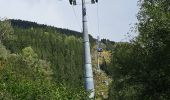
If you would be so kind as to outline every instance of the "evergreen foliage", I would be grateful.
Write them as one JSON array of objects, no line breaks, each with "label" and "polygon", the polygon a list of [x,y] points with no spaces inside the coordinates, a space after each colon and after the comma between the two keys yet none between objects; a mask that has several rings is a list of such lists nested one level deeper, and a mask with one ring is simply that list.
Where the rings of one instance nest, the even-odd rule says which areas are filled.
[{"label": "evergreen foliage", "polygon": [[[71,35],[68,36],[59,32],[55,29],[47,26],[37,27],[33,25],[28,22],[24,27],[20,27],[16,25],[12,24],[12,28],[9,19],[4,21],[0,21],[0,37],[1,35],[0,49],[0,99],[7,100],[43,100],[78,100],[82,99],[82,100],[86,99],[87,95],[83,88],[83,79],[82,44],[82,40],[80,37]],[[35,27],[28,27],[29,25]],[[9,31],[12,29],[14,31]]]},{"label": "evergreen foliage", "polygon": [[[36,59],[36,57],[40,57],[40,58],[45,60],[51,62],[52,69],[56,71],[52,72],[54,73],[53,78],[56,82],[57,83],[64,83],[71,87],[79,87],[83,86],[83,65],[82,58],[83,60],[82,51],[83,51],[82,46],[82,39],[74,36],[68,36],[64,34],[59,33],[57,30],[49,28],[44,26],[44,28],[40,27],[31,27],[30,29],[29,25],[31,26],[32,24],[25,24],[25,26],[24,27],[28,26],[26,28],[14,26],[14,35],[15,39],[11,40],[7,40],[3,41],[5,46],[13,53],[21,53],[23,48],[31,46],[33,49],[37,54],[38,55],[28,55],[34,53],[30,50],[25,50],[23,51],[29,53],[22,56],[29,56]],[[35,26],[34,23],[33,26]]]},{"label": "evergreen foliage", "polygon": [[139,32],[139,36],[134,40],[129,43],[116,43],[112,52],[112,60],[110,65],[107,65],[106,72],[112,77],[113,81],[110,87],[109,100],[169,100],[170,98],[170,61],[170,5],[170,0],[140,0],[139,3],[141,7],[138,16],[139,24],[138,22],[137,28]]}]

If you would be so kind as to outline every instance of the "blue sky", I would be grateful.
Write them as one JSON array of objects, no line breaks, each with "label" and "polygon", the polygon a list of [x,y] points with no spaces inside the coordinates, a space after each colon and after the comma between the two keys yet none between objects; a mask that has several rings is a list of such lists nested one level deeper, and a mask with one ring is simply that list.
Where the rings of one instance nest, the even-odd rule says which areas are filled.
[{"label": "blue sky", "polygon": [[[43,24],[51,25],[56,27],[65,28],[73,30],[80,31],[80,33],[82,29],[81,26],[81,5],[73,6],[69,5],[69,0],[0,0],[0,18],[11,18],[32,21]],[[128,41],[126,34],[128,32],[130,32],[130,28],[133,27],[136,22],[137,22],[136,15],[138,11],[137,0],[97,0],[99,1],[98,5],[96,4],[93,5],[87,4],[88,26],[88,30],[91,35],[96,38],[98,34],[101,38],[106,38],[115,41]],[[133,32],[132,31],[131,35],[134,36],[137,34]],[[81,1],[82,0],[78,0],[77,1],[80,5]],[[99,16],[97,18],[97,11],[98,9],[98,14]],[[86,0],[87,3],[91,0]],[[98,29],[98,24],[99,26],[99,32]]]}]

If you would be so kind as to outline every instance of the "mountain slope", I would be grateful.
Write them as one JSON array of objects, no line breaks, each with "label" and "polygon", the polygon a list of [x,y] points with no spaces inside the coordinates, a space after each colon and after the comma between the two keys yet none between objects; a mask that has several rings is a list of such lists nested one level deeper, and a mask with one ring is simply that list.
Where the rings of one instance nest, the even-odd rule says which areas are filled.
[{"label": "mountain slope", "polygon": [[[30,28],[26,29],[15,27],[11,28],[9,21],[0,21],[0,63],[0,99],[5,100],[33,100],[31,99],[38,100],[43,100],[41,99],[50,100],[63,100],[61,99],[68,100],[78,100],[83,99],[86,95],[83,88],[83,75],[82,62],[81,58],[82,54],[81,39],[73,36],[68,36],[60,34],[54,31],[46,30],[42,28]],[[79,48],[75,47],[79,46]]]},{"label": "mountain slope", "polygon": [[[11,26],[9,25],[13,31],[9,38],[5,38],[2,42],[4,46],[9,52],[8,57],[12,59],[6,59],[10,61],[4,62],[8,65],[8,64],[12,64],[12,72],[15,72],[14,76],[24,76],[22,77],[17,77],[19,80],[24,82],[23,79],[31,83],[30,89],[34,88],[34,84],[38,84],[46,80],[40,78],[42,76],[49,81],[50,79],[50,83],[44,83],[44,85],[47,85],[47,90],[52,87],[59,86],[64,85],[64,89],[69,89],[69,90],[78,93],[76,94],[79,98],[79,93],[83,93],[84,84],[83,71],[83,45],[82,34],[71,30],[63,29],[58,28],[50,26],[38,24],[37,23],[19,20],[7,20],[11,22]],[[103,91],[106,96],[108,91],[108,86],[104,85],[103,81],[109,79],[104,72],[99,73],[95,71],[95,65],[96,59],[94,55],[96,50],[94,48],[96,43],[94,37],[90,36],[91,47],[92,53],[93,59],[92,57],[94,73],[96,73],[94,76],[96,88],[96,96],[100,96]],[[110,43],[104,43],[103,46],[105,45],[105,49],[110,49],[109,46],[111,46],[110,41],[107,41]],[[26,83],[22,83],[23,87],[28,87]],[[9,69],[2,66],[3,71]],[[36,88],[34,92],[30,90],[32,94],[36,93]],[[41,74],[37,76],[37,71]],[[13,90],[17,94],[22,92],[17,92]],[[0,63],[4,61],[0,59]],[[22,90],[23,93],[28,92]],[[39,82],[34,80],[41,80]],[[41,89],[43,87],[36,87]],[[18,81],[15,82],[19,85]],[[12,63],[11,60],[15,61]],[[64,91],[66,90],[62,90],[60,92]],[[68,93],[69,95],[73,93]],[[7,92],[11,93],[8,90]],[[28,69],[26,68],[28,65]],[[16,80],[16,78],[13,79]]]}]

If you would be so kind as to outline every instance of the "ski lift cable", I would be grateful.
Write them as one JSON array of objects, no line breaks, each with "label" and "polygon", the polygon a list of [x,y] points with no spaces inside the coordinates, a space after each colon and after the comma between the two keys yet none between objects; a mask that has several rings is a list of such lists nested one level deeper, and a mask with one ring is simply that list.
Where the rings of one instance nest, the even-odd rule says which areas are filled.
[{"label": "ski lift cable", "polygon": [[97,50],[98,52],[102,52],[103,50],[101,47],[101,43],[100,45],[101,41],[100,36],[101,35],[100,30],[100,24],[99,11],[99,4],[97,2],[96,11],[97,19],[96,17],[97,21],[97,33],[98,31],[97,36],[98,34],[97,38],[98,44],[97,42],[98,47],[97,45]]},{"label": "ski lift cable", "polygon": [[100,36],[100,28],[99,30],[100,26],[99,23],[100,25],[99,13],[99,7],[98,2],[96,8],[97,6],[97,28],[99,38]]},{"label": "ski lift cable", "polygon": [[75,17],[76,22],[79,27],[79,28],[82,33],[82,28],[78,20],[78,18],[75,10],[73,6],[72,7],[73,13]]}]

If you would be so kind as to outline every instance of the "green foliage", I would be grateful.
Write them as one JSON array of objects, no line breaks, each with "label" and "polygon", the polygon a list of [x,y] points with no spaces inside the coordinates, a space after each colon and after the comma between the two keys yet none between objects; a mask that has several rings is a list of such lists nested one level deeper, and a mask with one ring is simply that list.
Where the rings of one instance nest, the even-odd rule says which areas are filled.
[{"label": "green foliage", "polygon": [[7,57],[9,53],[8,49],[7,51],[5,47],[5,46],[2,45],[2,43],[0,43],[0,60],[4,60],[8,58]]},{"label": "green foliage", "polygon": [[22,54],[23,60],[27,63],[31,65],[38,61],[38,57],[36,53],[35,53],[31,47],[27,47],[22,50]]},{"label": "green foliage", "polygon": [[[82,39],[74,36],[68,36],[64,34],[59,33],[55,28],[44,26],[38,26],[38,24],[32,23],[34,27],[26,27],[25,28],[18,26],[17,22],[15,22],[14,31],[14,37],[16,37],[16,38],[12,40],[7,40],[9,39],[4,40],[4,44],[10,51],[14,53],[18,53],[22,52],[23,57],[27,57],[27,59],[24,58],[24,60],[28,61],[30,65],[31,64],[35,62],[37,62],[37,57],[38,57],[45,60],[50,63],[51,67],[53,71],[53,80],[54,80],[59,84],[63,83],[70,87],[74,88],[83,86],[83,58],[82,54],[83,49],[82,44]],[[34,49],[37,54],[38,55],[34,55],[33,56],[34,52],[28,48],[22,51],[22,49],[30,46]],[[20,24],[24,24],[27,26],[26,22],[24,23],[24,22]],[[66,30],[62,32],[67,32]],[[40,62],[43,63],[43,61]]]},{"label": "green foliage", "polygon": [[111,51],[112,50],[115,43],[114,41],[111,41],[107,39],[101,39],[101,43],[106,44],[105,45],[105,47],[102,47],[102,44],[101,45],[102,48],[108,51]]},{"label": "green foliage", "polygon": [[9,38],[7,39],[11,38],[11,36],[13,33],[13,27],[12,29],[10,21],[6,20],[2,21],[0,21],[0,42],[3,40]]},{"label": "green foliage", "polygon": [[0,95],[1,99],[9,100],[7,99],[16,100],[31,100],[33,99],[38,100],[40,99],[49,100],[53,99],[58,100],[68,100],[82,99],[86,97],[86,95],[83,89],[74,89],[69,88],[65,85],[58,85],[51,80],[52,78],[52,70],[49,68],[52,66],[45,61],[41,60],[37,58],[36,54],[31,47],[27,47],[22,50],[22,54],[15,55],[13,54],[9,54],[9,57],[4,68],[0,71]]},{"label": "green foliage", "polygon": [[[12,27],[7,27],[3,30],[7,36],[1,34],[3,45],[0,42],[0,99],[7,100],[49,100],[86,100],[87,95],[83,88],[83,71],[82,64],[83,66],[82,55],[82,39],[74,36],[69,36],[58,33],[62,30],[59,31],[53,28],[45,26],[36,26],[34,22],[35,27],[28,28],[25,24],[25,28],[16,26],[14,24],[14,33],[12,36],[13,39],[7,38],[11,31],[6,31]],[[6,23],[1,22],[2,26]],[[62,31],[65,32],[71,32],[69,31]],[[32,25],[31,23],[27,26]]]},{"label": "green foliage", "polygon": [[170,4],[170,0],[140,0],[140,7],[141,5],[140,11],[138,15],[139,23],[137,27],[139,32],[139,36],[133,42],[129,43],[116,43],[113,51],[111,64],[106,67],[105,69],[109,75],[111,75],[113,79],[112,85],[110,87],[109,100],[165,100],[169,100],[170,98],[170,72],[170,23],[170,10],[169,8]]}]

